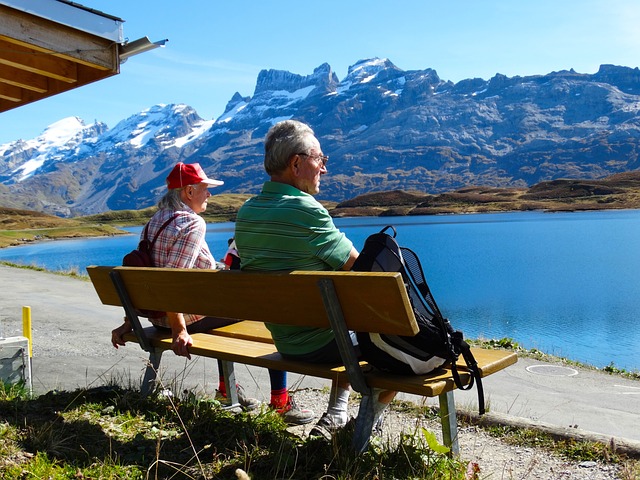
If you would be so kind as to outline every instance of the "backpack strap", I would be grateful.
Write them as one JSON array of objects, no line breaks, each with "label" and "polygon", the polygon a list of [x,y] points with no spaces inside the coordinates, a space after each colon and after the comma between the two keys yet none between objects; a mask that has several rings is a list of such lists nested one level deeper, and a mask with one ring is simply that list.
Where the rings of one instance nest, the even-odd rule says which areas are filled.
[{"label": "backpack strap", "polygon": [[[175,214],[166,221],[164,223],[159,229],[150,243],[150,250],[152,249],[161,232],[176,218],[180,215],[179,214]],[[148,222],[145,226],[144,237],[148,242],[147,233]]]},{"label": "backpack strap", "polygon": [[149,241],[148,236],[148,231],[149,221],[145,226],[143,232],[143,238],[140,243],[147,242],[149,255],[151,262],[152,266],[155,266],[155,263],[153,262],[151,254],[154,246],[160,234],[173,220],[179,216],[179,214],[173,214],[168,220],[164,222],[155,235],[152,241]]},{"label": "backpack strap", "polygon": [[[419,258],[411,249],[404,247],[399,247],[406,264],[408,274],[414,284],[431,310],[434,318],[439,322],[443,331],[448,332],[450,339],[449,347],[453,357],[451,364],[452,374],[457,387],[461,390],[470,390],[476,384],[478,392],[478,398],[479,412],[482,416],[485,412],[484,394],[481,377],[478,367],[477,362],[474,357],[467,342],[464,341],[462,332],[453,330],[448,320],[443,317],[426,282]],[[468,385],[466,387],[461,380],[456,363],[457,358],[461,355],[464,359],[471,378]]]},{"label": "backpack strap", "polygon": [[461,390],[470,390],[475,384],[478,391],[478,400],[479,414],[483,415],[485,411],[484,391],[481,377],[477,362],[474,357],[467,342],[463,340],[461,332],[455,331],[452,335],[453,342],[456,347],[456,349],[465,361],[470,377],[469,384],[465,387],[460,378],[457,366],[455,360],[451,365],[452,374],[457,387]]}]

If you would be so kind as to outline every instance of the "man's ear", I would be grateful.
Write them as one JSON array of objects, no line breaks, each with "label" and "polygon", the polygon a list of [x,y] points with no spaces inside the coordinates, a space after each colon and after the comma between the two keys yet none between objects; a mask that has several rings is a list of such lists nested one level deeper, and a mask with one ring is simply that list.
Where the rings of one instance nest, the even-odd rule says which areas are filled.
[{"label": "man's ear", "polygon": [[293,175],[297,177],[299,173],[301,159],[299,155],[293,155],[290,160],[289,167],[290,168]]}]

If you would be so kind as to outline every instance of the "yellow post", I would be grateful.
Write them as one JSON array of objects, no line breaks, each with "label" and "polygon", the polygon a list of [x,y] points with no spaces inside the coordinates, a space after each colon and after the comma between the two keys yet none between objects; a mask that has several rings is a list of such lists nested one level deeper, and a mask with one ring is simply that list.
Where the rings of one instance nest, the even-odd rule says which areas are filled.
[{"label": "yellow post", "polygon": [[32,359],[32,335],[31,314],[31,310],[30,306],[23,306],[22,310],[23,314],[23,336],[27,338],[29,343],[29,358]]}]

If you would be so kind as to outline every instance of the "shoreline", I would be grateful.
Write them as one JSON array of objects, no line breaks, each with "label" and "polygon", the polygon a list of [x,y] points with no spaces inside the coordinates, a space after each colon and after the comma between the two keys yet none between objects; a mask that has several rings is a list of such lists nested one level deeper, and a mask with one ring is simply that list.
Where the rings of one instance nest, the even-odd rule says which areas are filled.
[{"label": "shoreline", "polygon": [[[414,214],[386,215],[382,213],[375,215],[362,214],[356,215],[342,215],[341,211],[339,215],[332,215],[333,218],[383,218],[404,217],[470,215],[495,214],[524,213],[542,213],[547,214],[570,213],[607,212],[612,211],[633,211],[640,210],[640,204],[636,207],[603,208],[595,209],[570,209],[556,210],[542,209],[524,210],[513,209],[497,210],[475,211],[458,211]],[[0,249],[20,246],[59,240],[69,240],[77,238],[96,238],[120,235],[131,235],[132,233],[119,229],[123,227],[132,227],[143,226],[145,222],[138,224],[125,224],[127,225],[102,223],[97,226],[98,230],[104,229],[106,226],[114,230],[104,233],[94,233],[83,235],[78,235],[77,233],[67,234],[62,234],[52,237],[45,235],[34,234],[34,238],[21,238],[15,243],[4,243],[1,236],[7,232],[25,232],[28,230],[0,230]],[[235,219],[224,219],[217,221],[205,218],[208,223],[214,223],[233,222]],[[335,211],[334,209],[328,211],[331,213]],[[85,228],[92,228],[90,225]]]},{"label": "shoreline", "polygon": [[[434,194],[417,191],[392,190],[368,193],[340,202],[318,199],[335,218],[354,217],[406,216],[539,211],[544,213],[640,209],[640,170],[613,174],[601,179],[559,179],[543,181],[528,187],[508,187],[468,186],[457,190]],[[151,217],[157,207],[150,207],[139,210],[111,211],[70,219],[32,211],[0,207],[0,223],[6,228],[0,231],[0,248],[12,244],[20,244],[56,230],[112,229],[99,235],[117,234],[117,228],[122,225],[143,224]],[[234,221],[239,208],[252,194],[221,193],[209,198],[207,211],[202,216],[208,223],[218,221]],[[84,235],[64,233],[65,238]]]}]

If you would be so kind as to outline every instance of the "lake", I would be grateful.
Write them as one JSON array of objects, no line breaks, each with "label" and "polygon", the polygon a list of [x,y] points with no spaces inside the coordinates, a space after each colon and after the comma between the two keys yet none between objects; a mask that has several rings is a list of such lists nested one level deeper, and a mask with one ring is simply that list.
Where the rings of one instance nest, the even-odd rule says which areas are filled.
[{"label": "lake", "polygon": [[[640,328],[636,327],[640,310],[640,210],[555,213],[534,212],[433,216],[345,218],[336,219],[336,224],[360,249],[367,236],[390,224],[397,228],[399,244],[413,249],[420,257],[428,283],[444,315],[469,338],[511,338],[526,348],[536,348],[545,352],[601,367],[611,364],[627,370],[640,371]],[[87,265],[119,265],[123,255],[135,247],[141,227],[127,229],[133,235],[43,242],[0,250],[0,260],[44,267],[51,270],[77,269],[82,274]],[[208,224],[207,240],[216,259],[221,259],[234,229],[234,223]]]}]

